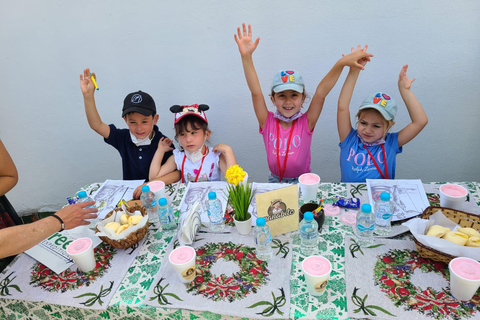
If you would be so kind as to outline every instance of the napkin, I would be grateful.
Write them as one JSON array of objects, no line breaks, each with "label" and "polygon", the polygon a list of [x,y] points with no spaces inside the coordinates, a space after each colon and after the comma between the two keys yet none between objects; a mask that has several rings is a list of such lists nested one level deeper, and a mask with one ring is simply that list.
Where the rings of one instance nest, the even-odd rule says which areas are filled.
[{"label": "napkin", "polygon": [[200,211],[201,207],[200,201],[196,201],[189,211],[184,214],[180,219],[180,226],[178,236],[179,242],[183,245],[190,245],[193,243],[196,234],[201,225]]}]

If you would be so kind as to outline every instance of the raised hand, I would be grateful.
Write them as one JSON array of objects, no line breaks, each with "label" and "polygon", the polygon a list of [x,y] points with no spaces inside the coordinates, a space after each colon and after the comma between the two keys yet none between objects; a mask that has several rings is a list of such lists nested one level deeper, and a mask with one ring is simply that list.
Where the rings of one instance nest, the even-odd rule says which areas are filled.
[{"label": "raised hand", "polygon": [[368,45],[367,45],[363,48],[362,49],[360,45],[358,45],[356,51],[354,47],[351,48],[351,53],[347,55],[343,54],[342,54],[344,62],[345,65],[363,70],[364,70],[364,66],[369,62],[371,57],[374,55],[367,53]]},{"label": "raised hand", "polygon": [[157,149],[161,150],[165,152],[167,152],[173,150],[173,149],[171,146],[171,145],[173,142],[172,140],[167,137],[164,137],[159,140],[158,147]]},{"label": "raised hand", "polygon": [[247,34],[247,29],[245,23],[243,23],[242,26],[243,31],[242,33],[239,26],[237,29],[237,34],[234,35],[234,38],[238,46],[239,51],[242,56],[246,55],[250,55],[255,51],[260,40],[260,38],[256,38],[255,42],[252,42],[252,32],[251,25],[248,25],[248,32]]},{"label": "raised hand", "polygon": [[406,73],[408,68],[408,65],[404,65],[400,71],[398,83],[399,89],[409,89],[411,88],[411,84],[415,81],[415,78],[409,79],[408,78]]},{"label": "raised hand", "polygon": [[[90,70],[88,67],[86,70],[85,68],[83,74],[84,75],[80,74],[80,84],[81,90],[83,95],[89,94],[93,94],[95,90],[95,87],[92,80],[91,81]],[[93,74],[92,74],[96,81],[96,76],[94,72]]]}]

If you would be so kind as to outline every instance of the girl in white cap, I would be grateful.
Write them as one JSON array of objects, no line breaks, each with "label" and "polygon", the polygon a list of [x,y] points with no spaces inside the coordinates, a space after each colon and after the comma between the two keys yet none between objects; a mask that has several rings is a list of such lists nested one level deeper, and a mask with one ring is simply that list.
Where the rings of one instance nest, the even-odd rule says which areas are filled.
[{"label": "girl in white cap", "polygon": [[[402,146],[412,140],[426,126],[428,119],[420,103],[410,89],[412,82],[416,79],[408,79],[406,72],[409,65],[404,65],[399,75],[398,84],[400,93],[409,113],[412,122],[396,133],[387,133],[394,124],[394,120],[397,110],[397,106],[394,99],[389,95],[383,92],[376,92],[365,99],[362,103],[356,116],[358,120],[357,129],[352,128],[349,107],[353,92],[360,70],[356,68],[351,68],[341,91],[338,103],[337,124],[340,141],[341,152],[340,156],[341,182],[364,182],[368,179],[395,179],[396,155],[402,152]],[[362,50],[359,46],[356,51],[352,47],[352,52],[365,51],[366,47]],[[360,64],[365,65],[367,60],[358,60]]]},{"label": "girl in white cap", "polygon": [[304,114],[300,112],[306,97],[305,86],[302,78],[297,71],[289,69],[279,71],[275,76],[272,83],[270,93],[272,102],[276,109],[275,113],[268,111],[267,106],[253,62],[252,55],[258,45],[260,38],[252,42],[252,28],[248,24],[248,32],[245,24],[242,24],[243,30],[237,27],[237,33],[234,37],[240,52],[246,80],[251,93],[254,110],[259,124],[259,131],[263,138],[267,154],[267,160],[270,171],[269,182],[298,182],[298,178],[301,174],[310,172],[311,154],[311,142],[314,129],[323,107],[325,98],[336,83],[342,71],[344,66],[363,69],[362,65],[356,62],[363,58],[368,60],[372,55],[362,51],[357,51],[340,59],[319,84],[308,109]]},{"label": "girl in white cap", "polygon": [[225,144],[218,144],[213,148],[205,145],[208,140],[211,132],[208,126],[208,121],[204,111],[208,110],[209,106],[201,104],[179,106],[177,104],[169,109],[175,114],[174,124],[176,133],[176,140],[180,142],[181,150],[175,149],[172,154],[162,166],[161,161],[164,154],[172,150],[170,139],[166,138],[159,141],[157,150],[151,163],[149,176],[150,180],[160,178],[176,170],[181,171],[182,182],[219,181],[229,167],[237,164],[235,156],[231,147]]}]

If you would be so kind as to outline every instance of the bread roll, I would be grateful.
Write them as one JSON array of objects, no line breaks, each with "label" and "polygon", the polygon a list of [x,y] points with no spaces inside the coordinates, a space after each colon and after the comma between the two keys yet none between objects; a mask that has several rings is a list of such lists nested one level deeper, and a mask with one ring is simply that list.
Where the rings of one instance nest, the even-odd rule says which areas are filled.
[{"label": "bread roll", "polygon": [[124,224],[122,225],[118,228],[118,229],[116,233],[117,235],[119,234],[128,228],[129,226],[128,224]]},{"label": "bread roll", "polygon": [[480,238],[480,233],[476,230],[472,228],[458,228],[456,231],[463,233],[469,236],[470,237],[475,237]]},{"label": "bread roll", "polygon": [[443,239],[447,240],[456,244],[463,246],[465,245],[468,239],[468,236],[465,234],[460,232],[454,231],[448,231],[443,237]]},{"label": "bread roll", "polygon": [[133,215],[135,216],[130,216],[129,219],[129,224],[132,225],[136,225],[142,220],[143,216],[139,215]]},{"label": "bread roll", "polygon": [[432,225],[428,230],[426,234],[428,236],[432,236],[440,238],[441,238],[451,229],[438,225]]},{"label": "bread roll", "polygon": [[467,242],[466,245],[466,246],[473,247],[480,247],[480,237],[470,237]]},{"label": "bread roll", "polygon": [[128,218],[129,220],[129,215],[127,214],[123,214],[120,219],[121,224],[124,225],[128,225],[129,223]]},{"label": "bread roll", "polygon": [[120,223],[116,222],[110,222],[105,225],[105,228],[111,229],[112,231],[116,233],[120,226]]}]

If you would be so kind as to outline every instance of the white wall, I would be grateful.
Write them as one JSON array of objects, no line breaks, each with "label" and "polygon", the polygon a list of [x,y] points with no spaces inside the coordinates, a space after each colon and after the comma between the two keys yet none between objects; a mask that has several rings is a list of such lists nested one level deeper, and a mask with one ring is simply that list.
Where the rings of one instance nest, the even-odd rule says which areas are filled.
[{"label": "white wall", "polygon": [[[419,178],[425,181],[480,181],[478,141],[480,137],[477,127],[480,116],[479,56],[480,52],[480,3],[476,0],[455,2],[442,0],[416,1],[333,1],[317,0],[295,1],[117,1],[31,1],[0,0],[0,136],[13,157],[20,174],[19,184],[7,194],[17,211],[26,214],[48,205],[58,208],[83,185],[107,179],[122,179],[119,154],[87,126],[78,76],[86,66],[97,73],[100,90],[96,95],[97,106],[104,122],[124,126],[121,116],[122,101],[127,93],[141,89],[154,96],[160,116],[159,126],[164,133],[173,137],[173,115],[168,111],[172,104],[208,103],[211,107],[208,116],[213,134],[212,143],[224,142],[233,146],[239,162],[255,181],[266,182],[268,171],[264,148],[252,107],[233,34],[242,22],[252,23],[255,36],[262,37],[254,58],[265,96],[275,72],[283,68],[293,68],[302,73],[310,93],[337,60],[354,45],[366,44],[375,56],[361,76],[352,100],[352,114],[367,94],[380,90],[390,93],[399,103],[397,123],[392,130],[398,131],[409,122],[409,118],[396,86],[398,74],[403,64],[409,63],[409,76],[417,78],[412,88],[427,112],[429,124],[420,135],[404,147],[404,153],[397,156],[397,178]],[[339,153],[336,123],[336,101],[347,70],[327,98],[324,110],[316,127],[312,147],[312,170],[321,175],[323,181],[339,181]]]}]

